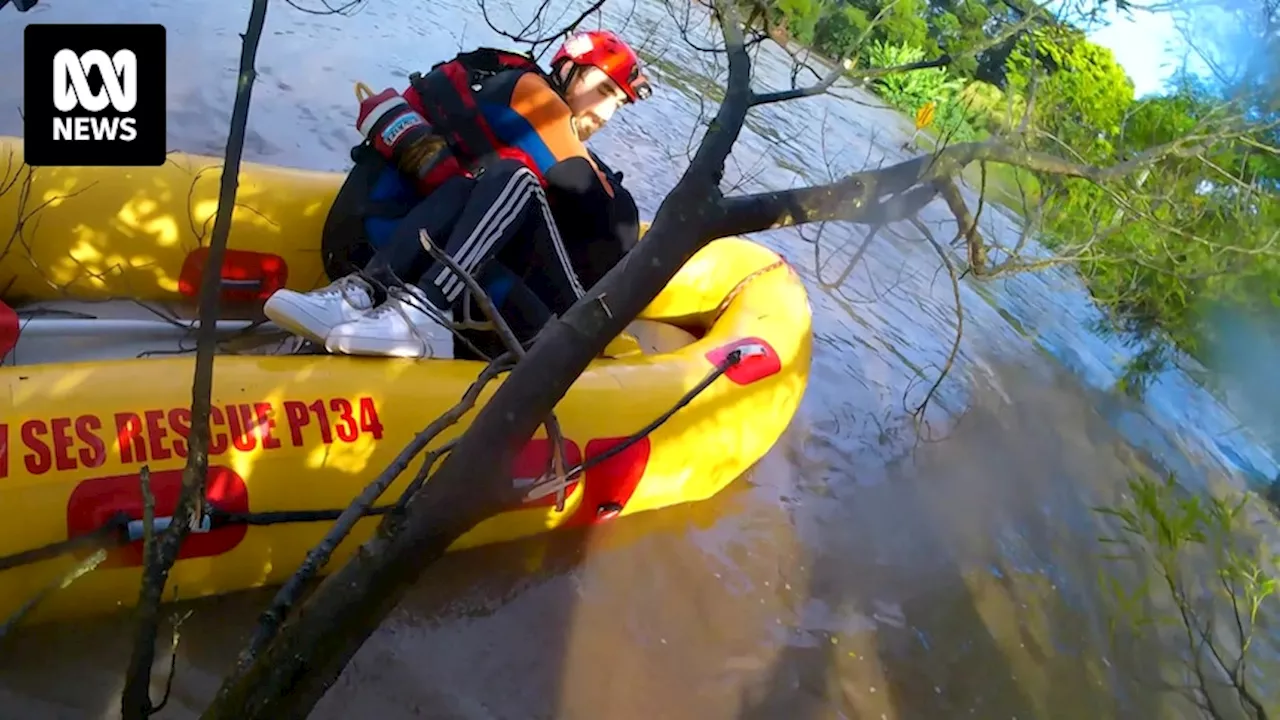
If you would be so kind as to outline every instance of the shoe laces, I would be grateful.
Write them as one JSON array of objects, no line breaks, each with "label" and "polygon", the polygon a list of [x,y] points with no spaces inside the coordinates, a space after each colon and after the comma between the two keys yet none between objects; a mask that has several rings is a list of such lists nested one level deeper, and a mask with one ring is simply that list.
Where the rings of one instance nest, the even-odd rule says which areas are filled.
[{"label": "shoe laces", "polygon": [[435,324],[447,330],[447,325],[438,316],[430,302],[407,290],[399,288],[389,288],[387,300],[366,314],[365,319],[380,320],[392,315],[400,315],[408,331],[425,348],[431,348],[432,344],[420,329],[420,320],[410,316],[410,308],[419,313],[428,315]]},{"label": "shoe laces", "polygon": [[357,277],[347,276],[338,279],[321,290],[318,294],[325,297],[340,297],[349,304],[355,307],[360,307],[362,303],[352,302],[353,298],[367,301],[370,295],[369,289],[366,283]]},{"label": "shoe laces", "polygon": [[399,314],[407,320],[408,318],[404,310],[400,307],[402,302],[399,297],[391,291],[388,291],[388,299],[367,313],[364,317],[372,319],[380,319],[392,314]]},{"label": "shoe laces", "polygon": [[409,325],[414,326],[418,325],[409,314],[409,308],[429,316],[438,323],[440,322],[429,302],[413,293],[402,288],[388,288],[388,300],[370,312],[370,316],[380,318],[394,313],[400,315]]}]

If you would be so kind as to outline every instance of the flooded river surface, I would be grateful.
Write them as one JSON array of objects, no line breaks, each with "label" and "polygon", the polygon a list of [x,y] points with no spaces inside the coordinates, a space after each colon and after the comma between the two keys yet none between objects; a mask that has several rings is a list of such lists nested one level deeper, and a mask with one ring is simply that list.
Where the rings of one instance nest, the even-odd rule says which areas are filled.
[{"label": "flooded river surface", "polygon": [[[1089,330],[1098,316],[1075,279],[1057,272],[961,286],[965,330],[959,358],[917,432],[911,413],[945,361],[955,332],[953,291],[939,260],[915,228],[882,231],[851,270],[845,271],[866,229],[828,226],[815,248],[812,231],[761,234],[805,276],[814,310],[815,354],[806,400],[786,436],[752,473],[709,502],[629,518],[587,534],[565,533],[452,555],[432,569],[355,658],[313,717],[570,718],[1128,718],[1170,716],[1147,672],[1160,649],[1132,639],[1119,652],[1108,640],[1109,601],[1098,585],[1098,526],[1090,506],[1113,502],[1134,469],[1154,460],[1199,479],[1222,475],[1227,460],[1272,476],[1277,468],[1238,429],[1236,420],[1179,371],[1164,374],[1141,405],[1111,393],[1127,353]],[[249,160],[318,169],[344,170],[355,139],[353,84],[360,80],[380,90],[466,46],[502,46],[471,0],[372,0],[352,17],[315,16],[272,2],[259,55],[246,155]],[[0,64],[12,70],[0,87],[0,134],[20,134],[21,29],[27,22],[161,22],[168,28],[169,146],[186,151],[222,154],[248,2],[46,0],[28,14],[0,10]],[[667,12],[651,0],[609,0],[606,23],[644,45],[657,89],[650,102],[623,110],[593,144],[626,178],[644,217],[651,217],[684,167],[701,106],[714,110],[704,56],[682,43]],[[752,192],[826,180],[829,172],[900,161],[910,124],[866,95],[855,95],[864,105],[820,97],[755,110],[728,167],[727,179]],[[130,628],[122,618],[26,631],[7,644],[0,659],[0,718],[116,718]],[[212,695],[270,594],[254,592],[187,605],[172,697],[160,718],[194,717]],[[756,88],[786,85],[788,56],[766,45],[755,62]],[[494,20],[514,31],[538,3],[493,4]],[[944,241],[953,233],[941,201],[927,208],[924,218]],[[1011,232],[1009,220],[988,212],[987,233]],[[156,670],[158,698],[166,669]]]}]

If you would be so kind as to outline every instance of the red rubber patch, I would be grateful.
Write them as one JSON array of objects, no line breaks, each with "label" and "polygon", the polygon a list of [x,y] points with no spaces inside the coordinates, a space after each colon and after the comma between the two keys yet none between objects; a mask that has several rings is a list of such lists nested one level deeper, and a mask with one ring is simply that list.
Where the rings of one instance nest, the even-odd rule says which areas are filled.
[{"label": "red rubber patch", "polygon": [[[512,478],[536,480],[546,473],[552,462],[552,445],[548,438],[532,438],[522,449],[512,463]],[[566,438],[564,444],[564,462],[566,469],[571,469],[581,463],[581,450],[577,444]],[[525,503],[523,507],[546,507],[555,505],[555,493]],[[566,488],[566,496],[572,493],[581,478],[580,474]]]},{"label": "red rubber patch", "polygon": [[[278,255],[248,251],[227,249],[224,255],[221,272],[222,290],[222,300],[229,303],[246,303],[265,302],[275,291],[284,287],[287,283],[288,273],[287,263]],[[187,297],[194,298],[198,297],[210,249],[203,246],[189,253],[184,261],[179,278],[179,292]]]},{"label": "red rubber patch", "polygon": [[17,313],[6,303],[0,300],[0,361],[4,360],[7,356],[16,346],[20,332],[20,322]]},{"label": "red rubber patch", "polygon": [[744,386],[781,372],[781,362],[777,352],[764,340],[754,336],[741,339],[708,351],[705,356],[709,362],[717,366],[724,362],[730,353],[740,348],[744,348],[746,353],[740,361],[726,370],[724,376],[737,385]]},{"label": "red rubber patch", "polygon": [[[651,452],[651,444],[648,437],[644,437],[620,452],[586,469],[585,473],[577,475],[567,486],[565,496],[572,494],[580,483],[585,480],[584,493],[581,503],[572,516],[566,520],[564,527],[578,527],[606,521],[616,517],[635,492],[644,475]],[[513,464],[513,477],[535,479],[543,475],[551,459],[551,444],[547,438],[533,438],[522,450]],[[625,436],[590,440],[586,447],[586,459],[597,457],[626,440]],[[565,439],[565,464],[568,471],[582,463],[582,454],[577,444],[571,440]],[[525,507],[554,507],[556,494],[552,493],[524,504]]]},{"label": "red rubber patch", "polygon": [[[651,452],[651,445],[649,437],[643,437],[625,449],[593,466],[587,468],[584,495],[581,505],[567,524],[571,526],[591,525],[611,520],[619,515],[636,490],[644,475]],[[621,443],[625,442],[628,438],[608,438],[588,441],[586,452],[587,458],[597,457]]]},{"label": "red rubber patch", "polygon": [[[67,508],[67,533],[69,538],[95,531],[122,510],[132,519],[142,519],[142,503],[140,475],[133,474],[94,478],[80,483],[71,494]],[[210,466],[205,497],[220,510],[235,513],[247,513],[249,509],[248,491],[242,478],[228,467]],[[209,532],[193,532],[185,538],[178,556],[178,560],[220,555],[235,548],[247,534],[247,525],[239,524],[215,529]],[[155,499],[155,517],[166,517],[172,514],[177,505],[183,470],[179,469],[151,472],[150,486]],[[138,567],[142,565],[143,542],[139,540],[110,551],[101,568]]]}]

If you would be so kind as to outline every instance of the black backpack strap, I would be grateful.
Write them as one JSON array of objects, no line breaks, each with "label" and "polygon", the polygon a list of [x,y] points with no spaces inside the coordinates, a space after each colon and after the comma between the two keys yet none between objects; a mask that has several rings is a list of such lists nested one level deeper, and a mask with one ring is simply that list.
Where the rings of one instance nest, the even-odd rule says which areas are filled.
[{"label": "black backpack strap", "polygon": [[438,63],[426,74],[412,73],[409,78],[412,87],[418,92],[428,121],[446,140],[448,145],[465,167],[484,167],[496,156],[497,148],[489,135],[487,123],[480,111],[476,93],[491,78],[509,71],[544,73],[530,56],[491,48],[480,48],[459,55],[447,62]]},{"label": "black backpack strap", "polygon": [[588,149],[588,152],[596,164],[606,175],[612,179],[615,184],[620,186],[623,180],[623,173],[620,171],[615,171],[610,167],[604,163],[594,150]]},{"label": "black backpack strap", "polygon": [[523,70],[544,74],[531,55],[493,48],[483,47],[472,51],[458,54],[454,60],[461,63],[472,76],[472,80],[481,80],[508,70]]},{"label": "black backpack strap", "polygon": [[410,82],[419,94],[428,120],[434,128],[444,136],[450,148],[465,166],[484,161],[496,150],[485,135],[479,124],[483,121],[470,86],[470,80],[465,69],[460,65],[445,64],[424,75],[416,73],[410,77]]}]

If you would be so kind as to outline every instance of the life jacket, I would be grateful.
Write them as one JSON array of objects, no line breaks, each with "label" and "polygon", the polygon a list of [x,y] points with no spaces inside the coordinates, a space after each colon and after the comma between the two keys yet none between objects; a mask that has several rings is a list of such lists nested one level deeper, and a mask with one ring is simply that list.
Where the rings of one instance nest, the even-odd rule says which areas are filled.
[{"label": "life jacket", "polygon": [[503,143],[492,130],[480,109],[476,95],[491,78],[506,71],[532,72],[552,81],[529,55],[489,48],[482,48],[471,52],[458,54],[453,60],[436,64],[426,75],[416,72],[410,75],[410,86],[403,95],[404,99],[430,123],[435,133],[445,140],[449,152],[442,152],[428,175],[428,182],[437,185],[450,177],[462,174],[472,175],[496,159],[513,159],[521,162],[531,169],[545,188],[546,182],[533,158],[523,151]]},{"label": "life jacket", "polygon": [[428,73],[411,73],[409,87],[401,94],[405,101],[426,119],[445,144],[438,152],[426,177],[419,184],[409,181],[365,140],[350,150],[354,165],[333,203],[322,233],[322,249],[326,273],[332,280],[364,266],[387,240],[396,223],[424,197],[423,185],[428,192],[454,176],[475,176],[496,159],[515,159],[531,169],[545,188],[546,180],[529,154],[501,142],[481,113],[476,95],[496,75],[508,71],[533,72],[551,80],[529,55],[489,48],[480,48],[434,65]]}]

